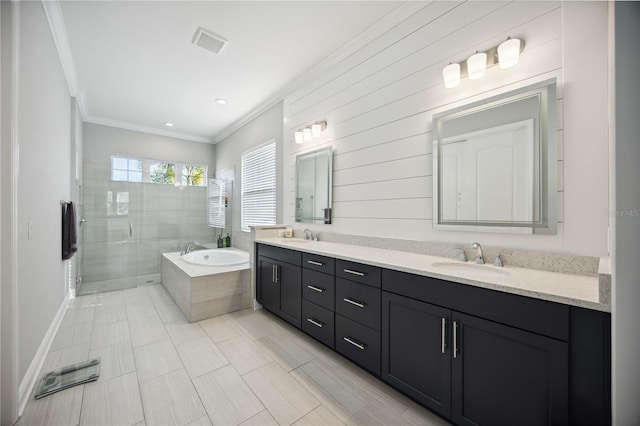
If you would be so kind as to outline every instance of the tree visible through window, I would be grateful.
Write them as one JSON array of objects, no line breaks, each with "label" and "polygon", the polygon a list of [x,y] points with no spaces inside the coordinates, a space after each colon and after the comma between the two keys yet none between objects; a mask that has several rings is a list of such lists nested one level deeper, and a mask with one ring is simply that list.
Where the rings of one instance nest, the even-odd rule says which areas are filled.
[{"label": "tree visible through window", "polygon": [[206,186],[207,167],[205,165],[189,164],[145,159],[131,158],[116,156],[111,156],[111,179],[115,181],[136,182],[140,182],[173,185],[177,184],[185,186],[198,186],[202,187]]}]

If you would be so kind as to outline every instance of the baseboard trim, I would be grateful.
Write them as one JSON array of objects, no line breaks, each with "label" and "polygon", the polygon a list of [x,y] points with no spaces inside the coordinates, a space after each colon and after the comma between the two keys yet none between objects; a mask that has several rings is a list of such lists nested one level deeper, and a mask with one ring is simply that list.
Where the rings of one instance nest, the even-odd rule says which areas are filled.
[{"label": "baseboard trim", "polygon": [[58,310],[33,359],[22,381],[19,386],[19,393],[18,398],[19,407],[18,415],[22,416],[23,412],[40,375],[44,362],[58,330],[61,324],[70,301],[71,297],[67,294]]}]

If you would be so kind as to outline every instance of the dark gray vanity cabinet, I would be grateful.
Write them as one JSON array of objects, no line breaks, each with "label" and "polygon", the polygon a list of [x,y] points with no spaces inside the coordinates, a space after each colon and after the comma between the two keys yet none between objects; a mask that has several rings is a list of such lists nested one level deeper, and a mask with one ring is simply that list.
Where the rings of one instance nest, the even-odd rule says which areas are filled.
[{"label": "dark gray vanity cabinet", "polygon": [[301,276],[301,252],[264,245],[257,245],[257,278],[256,298],[264,307],[297,327],[301,329],[302,305]]},{"label": "dark gray vanity cabinet", "polygon": [[444,417],[459,425],[510,424],[526,425],[607,424],[610,420],[610,371],[609,367],[610,339],[607,328],[609,314],[395,271],[382,270],[382,379]]}]

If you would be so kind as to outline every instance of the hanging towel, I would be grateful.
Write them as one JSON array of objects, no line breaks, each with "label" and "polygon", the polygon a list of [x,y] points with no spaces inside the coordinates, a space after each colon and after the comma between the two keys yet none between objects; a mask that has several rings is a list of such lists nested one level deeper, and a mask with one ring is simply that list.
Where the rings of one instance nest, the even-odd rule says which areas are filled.
[{"label": "hanging towel", "polygon": [[77,243],[76,220],[74,204],[71,202],[62,204],[62,259],[66,260],[71,258],[77,250]]}]

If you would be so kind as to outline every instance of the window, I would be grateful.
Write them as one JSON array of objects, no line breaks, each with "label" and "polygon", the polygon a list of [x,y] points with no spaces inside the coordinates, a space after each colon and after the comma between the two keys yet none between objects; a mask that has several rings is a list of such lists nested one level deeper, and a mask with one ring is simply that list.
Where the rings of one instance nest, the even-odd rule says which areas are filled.
[{"label": "window", "polygon": [[241,199],[241,229],[249,232],[250,226],[275,224],[276,220],[276,146],[275,141],[264,145],[242,155],[241,162],[241,184],[242,188]]},{"label": "window", "polygon": [[209,179],[208,192],[208,227],[225,228],[225,208],[227,205],[227,199],[224,180],[220,179]]},{"label": "window", "polygon": [[115,181],[138,182],[190,186],[198,186],[202,187],[206,186],[206,166],[202,165],[182,164],[182,163],[123,157],[117,156],[111,156],[111,179]]}]

